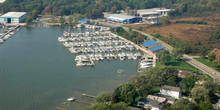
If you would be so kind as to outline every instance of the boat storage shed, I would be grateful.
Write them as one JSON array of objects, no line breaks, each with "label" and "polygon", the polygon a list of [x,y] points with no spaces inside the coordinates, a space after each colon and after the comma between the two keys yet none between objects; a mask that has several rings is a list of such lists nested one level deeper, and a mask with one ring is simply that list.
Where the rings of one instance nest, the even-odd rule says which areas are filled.
[{"label": "boat storage shed", "polygon": [[161,50],[165,48],[159,45],[154,47],[149,48],[150,51],[154,53],[157,53]]},{"label": "boat storage shed", "polygon": [[131,23],[137,23],[142,21],[142,18],[140,17],[127,15],[119,14],[110,14],[109,17],[106,18],[107,20],[119,22],[128,24]]},{"label": "boat storage shed", "polygon": [[142,47],[146,48],[149,52],[154,54],[155,56],[157,52],[158,53],[160,50],[164,49],[164,47],[160,46],[160,44],[154,40],[148,40],[150,41],[146,41],[142,43]]},{"label": "boat storage shed", "polygon": [[25,21],[25,19],[27,16],[27,12],[9,12],[1,16],[0,17],[0,23],[8,23],[17,24]]},{"label": "boat storage shed", "polygon": [[156,46],[158,46],[160,44],[154,40],[148,40],[150,41],[146,41],[142,43],[142,47],[143,46],[147,48],[150,48]]}]

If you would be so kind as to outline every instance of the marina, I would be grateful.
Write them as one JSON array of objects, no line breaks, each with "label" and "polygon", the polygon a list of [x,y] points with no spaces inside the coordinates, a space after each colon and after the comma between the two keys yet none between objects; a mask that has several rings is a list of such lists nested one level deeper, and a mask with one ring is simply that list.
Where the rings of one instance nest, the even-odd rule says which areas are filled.
[{"label": "marina", "polygon": [[[63,37],[58,37],[58,41],[62,43],[64,47],[66,47],[70,52],[71,53],[76,54],[75,61],[77,62],[75,66],[93,66],[95,65],[94,61],[99,61],[108,60],[108,61],[112,60],[116,60],[118,59],[122,61],[123,60],[127,59],[132,60],[136,60],[136,59],[141,57],[143,55],[142,54],[139,50],[140,47],[132,44],[122,39],[121,39],[116,35],[112,34],[107,27],[103,27],[99,26],[99,31],[92,32],[78,33],[72,33],[65,31],[64,30]],[[95,25],[91,26],[89,27],[95,27]]]},{"label": "marina", "polygon": [[[88,106],[88,104],[74,102],[74,103],[66,101],[68,98],[73,96],[77,99],[91,103],[89,98],[84,97],[82,100],[82,93],[85,93],[94,96],[103,91],[112,91],[121,84],[125,82],[137,72],[137,67],[139,59],[135,60],[126,60],[120,61],[120,59],[114,60],[114,58],[110,60],[105,59],[102,61],[94,61],[95,65],[96,66],[83,68],[76,67],[76,62],[74,61],[77,55],[83,55],[83,53],[76,54],[72,54],[62,44],[57,41],[59,35],[63,35],[64,30],[68,30],[68,27],[56,27],[30,28],[20,27],[18,32],[0,46],[0,82],[1,92],[0,97],[2,101],[0,103],[1,109],[8,110],[54,110],[58,107],[67,109],[68,110],[75,110],[78,108],[83,108]],[[71,32],[78,33],[87,33],[85,32],[95,33],[97,30],[85,28],[71,28]],[[65,106],[59,106],[63,104],[65,102]],[[92,54],[99,54],[97,53],[89,53]]]},{"label": "marina", "polygon": [[17,30],[18,32],[19,25],[12,27],[6,27],[3,25],[1,26],[3,30],[2,31],[4,32],[0,32],[0,44],[4,43],[6,40],[13,36],[16,32]]}]

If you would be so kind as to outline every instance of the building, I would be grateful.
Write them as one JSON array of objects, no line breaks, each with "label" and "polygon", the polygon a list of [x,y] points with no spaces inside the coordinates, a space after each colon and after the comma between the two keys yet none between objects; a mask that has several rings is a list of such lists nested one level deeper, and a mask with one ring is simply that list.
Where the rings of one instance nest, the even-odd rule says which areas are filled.
[{"label": "building", "polygon": [[151,19],[160,17],[164,16],[168,16],[168,12],[173,10],[173,9],[159,8],[150,8],[152,9],[147,9],[137,10],[137,13],[139,17],[143,17],[143,19]]},{"label": "building", "polygon": [[144,107],[145,109],[158,110],[163,110],[164,106],[164,104],[159,102],[156,100],[154,100],[146,98],[140,98],[142,99],[138,100],[137,106],[140,107]]},{"label": "building", "polygon": [[181,89],[178,87],[164,85],[164,87],[163,85],[160,89],[160,94],[167,96],[168,96],[178,99],[181,97]]},{"label": "building", "polygon": [[146,41],[142,43],[142,47],[146,48],[149,52],[155,55],[157,55],[155,54],[159,52],[159,51],[164,49],[164,47],[160,46],[161,45],[157,42],[153,40],[148,40],[150,41]]},{"label": "building", "polygon": [[121,14],[110,14],[106,19],[110,21],[113,21],[123,23],[129,24],[132,23],[137,23],[142,21],[142,18],[140,17],[133,16]]},{"label": "building", "polygon": [[9,12],[1,16],[0,17],[0,23],[8,23],[17,24],[25,21],[26,16],[27,18],[27,13],[25,12]]}]

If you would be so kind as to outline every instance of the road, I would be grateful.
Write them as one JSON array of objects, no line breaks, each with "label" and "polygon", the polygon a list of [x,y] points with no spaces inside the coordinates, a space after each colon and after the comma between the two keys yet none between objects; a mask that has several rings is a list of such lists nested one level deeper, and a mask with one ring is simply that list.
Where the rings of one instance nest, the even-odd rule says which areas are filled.
[{"label": "road", "polygon": [[[199,69],[204,73],[209,75],[213,78],[219,80],[220,80],[220,73],[213,69],[205,65],[194,59],[193,58],[194,56],[188,56],[190,55],[184,54],[183,56],[183,60],[190,64],[191,65]],[[136,30],[133,30],[140,33],[150,38],[151,39],[156,39],[156,41],[160,43],[166,50],[171,51],[172,51],[173,47],[170,45],[158,39],[147,33]],[[196,57],[197,57],[199,56],[195,56]],[[124,28],[126,28],[125,26]]]},{"label": "road", "polygon": [[[208,74],[209,75],[214,79],[218,80],[219,83],[220,81],[220,74],[219,72],[215,70],[210,67],[209,67],[194,59],[194,58],[198,58],[198,56],[190,56],[186,54],[183,55],[183,60],[190,64],[191,65],[202,71],[204,74]],[[156,39],[157,42],[161,44],[161,46],[165,47],[163,48],[169,51],[172,51],[173,49],[174,48],[170,45],[164,42],[159,39],[158,39],[147,33],[137,30],[134,29],[132,30],[140,33],[146,36],[151,39]],[[123,24],[118,25],[106,23],[102,23],[102,24],[106,25],[105,24],[112,27],[118,26],[122,26],[124,29],[128,31],[129,28],[123,26]]]}]

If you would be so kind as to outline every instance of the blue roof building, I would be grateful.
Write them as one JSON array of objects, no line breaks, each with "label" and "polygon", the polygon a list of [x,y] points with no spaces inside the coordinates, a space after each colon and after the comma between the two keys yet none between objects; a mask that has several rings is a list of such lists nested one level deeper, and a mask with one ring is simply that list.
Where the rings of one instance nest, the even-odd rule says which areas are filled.
[{"label": "blue roof building", "polygon": [[155,45],[159,44],[159,43],[153,40],[148,40],[150,41],[146,41],[142,43],[143,46],[147,48]]},{"label": "blue roof building", "polygon": [[163,49],[165,48],[159,45],[151,48],[148,49],[153,52],[158,52]]},{"label": "blue roof building", "polygon": [[136,23],[142,21],[142,19],[143,18],[134,16],[119,14],[111,14],[110,16],[105,19],[118,22],[125,23]]}]

